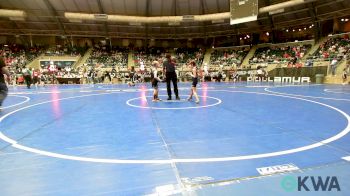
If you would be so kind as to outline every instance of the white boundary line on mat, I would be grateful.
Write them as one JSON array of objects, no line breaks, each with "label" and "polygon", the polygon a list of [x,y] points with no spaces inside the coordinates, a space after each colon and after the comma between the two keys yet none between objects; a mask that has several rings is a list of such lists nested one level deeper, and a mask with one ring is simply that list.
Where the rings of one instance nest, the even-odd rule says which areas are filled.
[{"label": "white boundary line on mat", "polygon": [[[348,123],[346,127],[341,131],[337,134],[331,137],[326,139],[309,145],[287,150],[271,152],[269,153],[256,154],[240,156],[223,157],[211,158],[194,158],[172,159],[147,160],[141,159],[136,159],[132,160],[126,159],[112,159],[96,158],[75,156],[56,153],[42,150],[25,146],[20,144],[16,141],[8,137],[1,132],[0,133],[0,138],[11,145],[12,147],[37,154],[56,158],[70,160],[88,162],[102,163],[119,164],[160,164],[183,163],[198,163],[217,162],[234,161],[254,159],[273,157],[295,153],[304,151],[316,148],[327,144],[337,140],[348,134],[350,131],[350,116],[343,111],[335,107],[322,103],[315,101],[302,98],[283,95],[264,93],[252,92],[240,91],[218,90],[212,90],[212,91],[236,93],[256,94],[261,95],[281,97],[299,100],[317,104],[324,107],[334,110],[338,112],[344,116]],[[27,106],[21,108],[11,112],[5,115],[0,118],[0,123],[9,116],[13,115],[17,112],[36,106],[56,101],[66,100],[106,94],[113,94],[111,93],[103,93],[101,94],[94,94],[71,97],[47,101]]]},{"label": "white boundary line on mat", "polygon": [[[126,101],[126,104],[129,106],[137,108],[149,109],[162,110],[178,110],[193,109],[206,108],[214,106],[222,103],[222,100],[214,97],[206,96],[199,96],[197,97],[201,97],[213,99],[217,101],[217,102],[214,103],[209,105],[196,106],[182,107],[172,107],[174,108],[168,107],[159,107],[143,106],[135,105],[129,102],[135,101],[133,100],[144,99],[147,97],[151,97],[152,96],[147,96],[145,97],[139,97],[130,99]],[[179,101],[175,101],[172,103],[181,102]],[[160,95],[161,97],[166,96],[164,95]],[[163,101],[166,102],[168,101]],[[170,102],[169,100],[168,102]]]},{"label": "white boundary line on mat", "polygon": [[279,87],[268,87],[270,88],[265,88],[264,91],[275,94],[289,96],[301,97],[306,98],[310,98],[323,99],[327,100],[344,101],[350,101],[350,99],[344,99],[334,98],[322,97],[314,96],[310,96],[295,94],[283,93],[270,90],[268,89],[275,88],[281,88]]},{"label": "white boundary line on mat", "polygon": [[0,109],[6,109],[14,107],[25,103],[31,100],[30,99],[30,98],[26,96],[12,95],[7,95],[9,96],[18,97],[25,98],[25,100],[19,103],[4,107],[1,107]]}]

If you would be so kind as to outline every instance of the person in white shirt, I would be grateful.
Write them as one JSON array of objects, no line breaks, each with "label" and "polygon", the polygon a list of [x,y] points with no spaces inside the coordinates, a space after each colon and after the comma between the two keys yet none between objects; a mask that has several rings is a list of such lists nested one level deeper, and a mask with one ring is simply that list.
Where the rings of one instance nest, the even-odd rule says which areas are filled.
[{"label": "person in white shirt", "polygon": [[154,61],[152,62],[151,73],[151,80],[152,86],[154,90],[153,95],[153,99],[152,101],[154,102],[161,101],[161,99],[159,99],[158,94],[159,90],[158,92],[158,82],[161,82],[161,80],[158,76],[158,72],[157,68],[159,67],[159,63],[158,61]]},{"label": "person in white shirt", "polygon": [[264,77],[264,73],[262,67],[258,66],[257,69],[258,67],[257,72],[257,74],[260,82],[262,82]]},{"label": "person in white shirt", "polygon": [[206,62],[203,67],[203,72],[204,72],[202,81],[206,81],[205,78],[209,76],[208,66]]},{"label": "person in white shirt", "polygon": [[145,66],[143,61],[141,61],[140,64],[140,72],[143,73],[145,69]]},{"label": "person in white shirt", "polygon": [[223,63],[220,63],[219,68],[219,72],[223,72],[223,67],[224,67]]},{"label": "person in white shirt", "polygon": [[333,58],[333,60],[331,62],[330,66],[332,75],[334,76],[335,74],[336,69],[338,61],[337,58]]},{"label": "person in white shirt", "polygon": [[145,65],[143,61],[141,61],[140,66],[140,82],[144,82],[144,77],[145,69]]}]

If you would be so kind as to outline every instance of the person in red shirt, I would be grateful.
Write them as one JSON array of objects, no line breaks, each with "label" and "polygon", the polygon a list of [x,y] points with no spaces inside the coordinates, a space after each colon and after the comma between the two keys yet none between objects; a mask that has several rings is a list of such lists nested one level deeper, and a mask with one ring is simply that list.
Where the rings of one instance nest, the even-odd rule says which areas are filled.
[{"label": "person in red shirt", "polygon": [[39,75],[40,77],[40,71],[37,69],[35,69],[32,74],[33,82],[33,84],[37,87],[40,82]]},{"label": "person in red shirt", "polygon": [[290,58],[290,55],[288,53],[284,53],[283,57],[286,59]]},{"label": "person in red shirt", "polygon": [[325,51],[323,54],[324,58],[328,58],[329,57],[329,53]]}]

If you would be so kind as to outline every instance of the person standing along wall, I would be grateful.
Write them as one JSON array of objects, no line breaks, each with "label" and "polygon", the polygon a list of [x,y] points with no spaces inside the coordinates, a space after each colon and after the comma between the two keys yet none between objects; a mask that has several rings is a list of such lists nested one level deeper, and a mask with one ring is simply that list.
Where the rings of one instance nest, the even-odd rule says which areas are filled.
[{"label": "person standing along wall", "polygon": [[335,75],[336,69],[338,61],[336,57],[334,57],[330,64],[331,73],[334,77]]}]

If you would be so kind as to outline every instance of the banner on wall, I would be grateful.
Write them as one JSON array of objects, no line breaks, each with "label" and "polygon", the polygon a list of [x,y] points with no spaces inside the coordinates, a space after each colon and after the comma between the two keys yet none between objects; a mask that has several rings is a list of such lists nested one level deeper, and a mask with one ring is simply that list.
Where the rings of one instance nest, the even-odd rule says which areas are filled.
[{"label": "banner on wall", "polygon": [[[268,72],[267,76],[263,81],[271,82],[294,83],[301,83],[316,82],[316,75],[319,74],[327,75],[327,66],[321,66],[317,67],[312,67],[290,68],[277,68],[272,70]],[[257,76],[257,70],[252,69],[248,69],[246,70],[238,70],[237,73],[242,81],[259,81],[258,77]],[[231,73],[228,75],[232,75]]]},{"label": "banner on wall", "polygon": [[43,68],[48,68],[54,66],[58,69],[59,68],[72,67],[74,65],[75,61],[52,61],[49,60],[45,61],[40,61],[40,67]]}]

